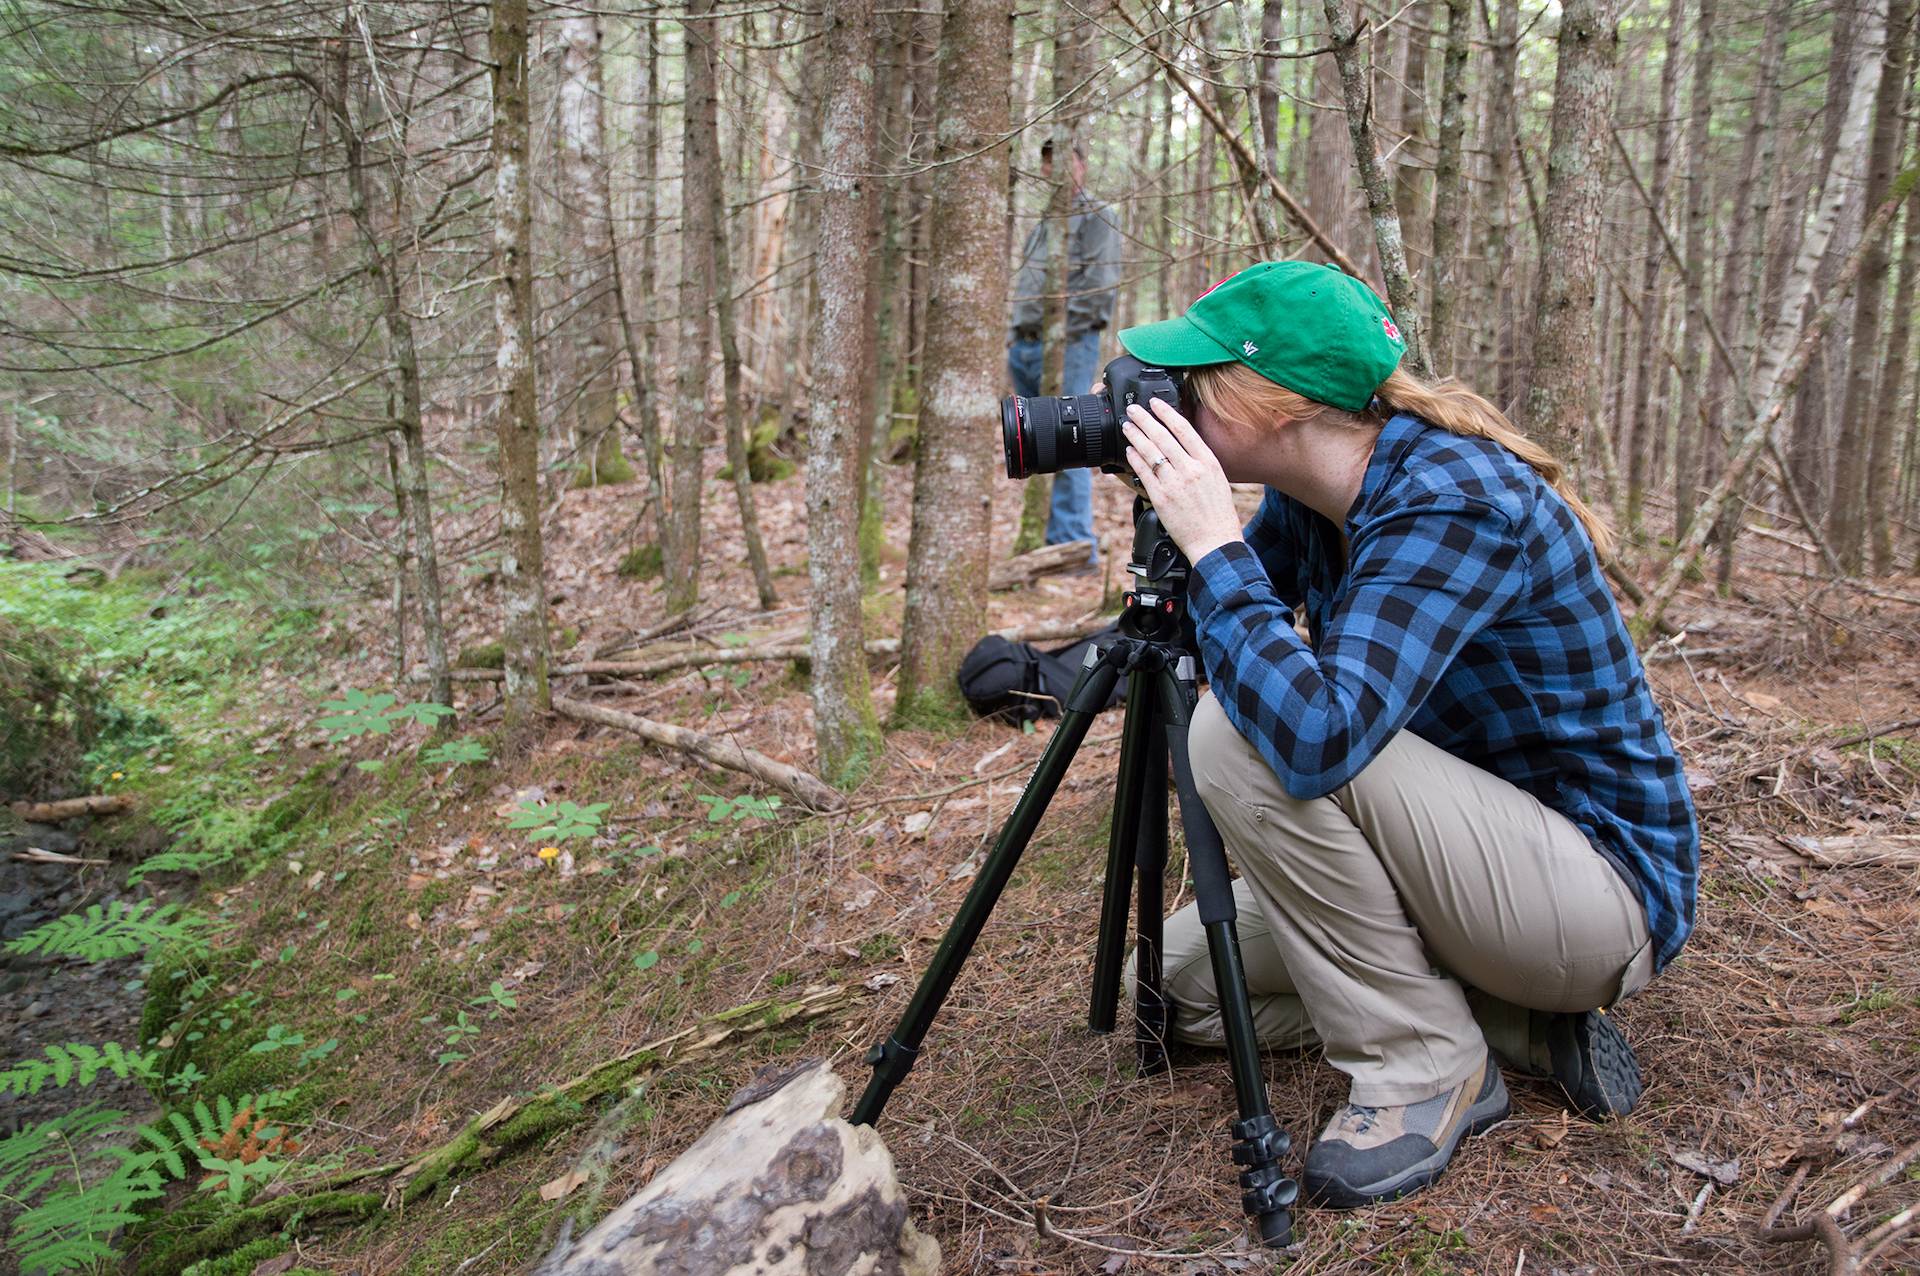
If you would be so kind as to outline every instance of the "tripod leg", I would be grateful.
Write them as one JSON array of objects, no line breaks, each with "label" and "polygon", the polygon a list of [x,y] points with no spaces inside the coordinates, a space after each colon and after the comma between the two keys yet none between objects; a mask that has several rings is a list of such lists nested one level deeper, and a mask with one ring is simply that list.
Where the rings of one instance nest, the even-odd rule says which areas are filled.
[{"label": "tripod leg", "polygon": [[1144,826],[1143,813],[1149,800],[1147,776],[1153,751],[1158,746],[1156,685],[1150,671],[1135,666],[1129,674],[1127,709],[1111,820],[1107,862],[1088,1022],[1092,1032],[1111,1032],[1116,1025],[1116,1012],[1138,838]]},{"label": "tripod leg", "polygon": [[1106,704],[1119,675],[1111,651],[1106,655],[1090,650],[1089,660],[1068,696],[1063,717],[947,933],[922,978],[902,1019],[887,1039],[871,1048],[865,1059],[875,1070],[852,1115],[852,1124],[873,1125],[894,1089],[911,1069],[921,1043],[1009,879],[1034,830],[1084,738],[1097,711]]},{"label": "tripod leg", "polygon": [[1270,1112],[1235,924],[1236,913],[1222,840],[1194,786],[1188,750],[1187,731],[1192,700],[1191,657],[1182,657],[1180,673],[1164,668],[1158,686],[1200,917],[1207,935],[1240,1117],[1231,1127],[1233,1161],[1244,1168],[1239,1176],[1243,1209],[1257,1220],[1262,1242],[1273,1247],[1289,1244],[1297,1185],[1283,1174],[1279,1162],[1291,1145]]},{"label": "tripod leg", "polygon": [[1146,779],[1136,857],[1139,886],[1136,920],[1135,981],[1135,1031],[1141,1076],[1156,1075],[1167,1070],[1166,1040],[1172,1013],[1163,988],[1164,881],[1168,854],[1169,813],[1167,796],[1168,760],[1165,726],[1157,717]]}]

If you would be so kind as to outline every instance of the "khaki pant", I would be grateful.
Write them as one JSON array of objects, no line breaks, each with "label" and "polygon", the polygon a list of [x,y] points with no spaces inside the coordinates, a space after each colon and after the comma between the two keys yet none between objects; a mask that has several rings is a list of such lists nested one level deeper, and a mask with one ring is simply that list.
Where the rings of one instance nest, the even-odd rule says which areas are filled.
[{"label": "khaki pant", "polygon": [[[1653,956],[1643,908],[1634,892],[1573,824],[1510,783],[1402,730],[1354,781],[1322,799],[1294,799],[1209,693],[1198,704],[1189,736],[1195,782],[1242,877],[1235,884],[1238,932],[1257,1031],[1264,1045],[1283,1048],[1322,1044],[1329,1063],[1352,1076],[1351,1102],[1375,1106],[1418,1102],[1460,1083],[1480,1064],[1490,1044],[1515,1065],[1528,1063],[1527,1010],[1582,1011],[1607,1006],[1645,986]],[[1163,956],[1165,990],[1176,1004],[1171,1035],[1197,1044],[1218,1044],[1223,1034],[1206,939],[1194,905],[1167,918]]]}]

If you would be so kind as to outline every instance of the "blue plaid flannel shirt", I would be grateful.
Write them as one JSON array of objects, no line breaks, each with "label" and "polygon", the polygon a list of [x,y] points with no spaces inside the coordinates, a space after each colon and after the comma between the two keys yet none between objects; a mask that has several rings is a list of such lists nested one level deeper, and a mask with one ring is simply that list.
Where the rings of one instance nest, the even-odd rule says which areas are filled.
[{"label": "blue plaid flannel shirt", "polygon": [[[1699,838],[1686,780],[1635,651],[1584,530],[1563,500],[1523,461],[1493,441],[1459,436],[1402,413],[1383,427],[1345,526],[1349,555],[1329,520],[1270,488],[1243,540],[1218,548],[1195,565],[1188,594],[1208,677],[1225,713],[1297,799],[1320,797],[1350,782],[1402,728],[1513,783],[1573,822],[1641,895],[1659,969],[1680,950],[1694,924]],[[1311,643],[1294,631],[1292,610],[1304,602]]]}]

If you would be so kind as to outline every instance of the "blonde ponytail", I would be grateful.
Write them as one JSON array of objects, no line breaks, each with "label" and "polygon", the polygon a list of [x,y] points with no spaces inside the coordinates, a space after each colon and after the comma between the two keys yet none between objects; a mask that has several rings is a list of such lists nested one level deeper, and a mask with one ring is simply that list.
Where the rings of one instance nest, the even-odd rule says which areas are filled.
[{"label": "blonde ponytail", "polygon": [[[1528,464],[1557,492],[1581,522],[1602,562],[1611,557],[1614,539],[1611,529],[1576,493],[1561,464],[1550,452],[1514,427],[1492,403],[1452,378],[1430,383],[1405,370],[1395,370],[1378,388],[1375,395],[1387,414],[1404,411],[1458,435],[1493,440]],[[1274,383],[1238,362],[1195,367],[1188,377],[1198,397],[1215,415],[1247,425],[1276,419],[1297,420],[1322,419],[1337,423],[1378,425],[1383,418],[1375,414],[1353,414],[1309,399]]]}]

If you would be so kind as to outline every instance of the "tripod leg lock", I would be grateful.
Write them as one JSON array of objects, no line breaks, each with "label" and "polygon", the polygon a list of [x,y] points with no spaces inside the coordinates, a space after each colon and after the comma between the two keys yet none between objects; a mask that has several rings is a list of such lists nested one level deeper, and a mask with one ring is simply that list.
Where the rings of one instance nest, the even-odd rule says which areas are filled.
[{"label": "tripod leg lock", "polygon": [[897,1081],[910,1070],[919,1052],[916,1048],[906,1046],[891,1037],[871,1047],[864,1057],[864,1063],[877,1070],[884,1066],[888,1074]]},{"label": "tripod leg lock", "polygon": [[1276,1162],[1291,1150],[1291,1139],[1270,1114],[1262,1114],[1254,1117],[1236,1121],[1230,1126],[1233,1141],[1232,1158],[1235,1163],[1244,1166],[1259,1166]]},{"label": "tripod leg lock", "polygon": [[1290,1139],[1269,1113],[1233,1122],[1231,1129],[1233,1137],[1232,1158],[1236,1164],[1248,1167],[1238,1175],[1243,1210],[1257,1220],[1263,1243],[1273,1247],[1290,1244],[1292,1223],[1291,1208],[1298,1197],[1298,1185],[1284,1174],[1279,1161],[1290,1151]]}]

